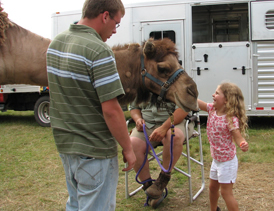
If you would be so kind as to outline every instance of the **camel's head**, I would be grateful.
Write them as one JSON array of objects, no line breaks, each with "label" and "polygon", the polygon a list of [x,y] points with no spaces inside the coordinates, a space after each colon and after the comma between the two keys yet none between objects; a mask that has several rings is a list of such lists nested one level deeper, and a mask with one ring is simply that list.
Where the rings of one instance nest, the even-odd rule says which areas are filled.
[{"label": "camel's head", "polygon": [[[169,39],[165,38],[161,40],[156,40],[150,39],[144,43],[143,50],[144,57],[145,57],[144,61],[146,71],[155,78],[165,83],[178,69],[183,69],[178,60],[178,53],[176,49],[175,44]],[[181,108],[187,112],[191,110],[198,110],[198,106],[197,102],[198,94],[197,87],[194,81],[188,75],[185,71],[181,71],[175,78],[172,83],[169,87],[165,95],[166,99],[175,103]],[[145,86],[151,91],[156,94],[160,95],[161,91],[161,86],[156,83],[152,80],[145,76]]]}]

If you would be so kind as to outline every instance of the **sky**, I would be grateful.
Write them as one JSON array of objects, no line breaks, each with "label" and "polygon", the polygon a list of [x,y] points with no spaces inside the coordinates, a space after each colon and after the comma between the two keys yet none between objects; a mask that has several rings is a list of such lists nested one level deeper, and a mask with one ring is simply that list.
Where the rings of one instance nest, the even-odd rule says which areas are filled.
[{"label": "sky", "polygon": [[[85,0],[0,0],[2,7],[8,15],[9,19],[22,27],[31,31],[32,32],[47,38],[51,38],[51,16],[53,13],[60,12],[77,10],[81,10]],[[129,4],[135,2],[146,1],[144,0],[121,0],[125,4]]]}]

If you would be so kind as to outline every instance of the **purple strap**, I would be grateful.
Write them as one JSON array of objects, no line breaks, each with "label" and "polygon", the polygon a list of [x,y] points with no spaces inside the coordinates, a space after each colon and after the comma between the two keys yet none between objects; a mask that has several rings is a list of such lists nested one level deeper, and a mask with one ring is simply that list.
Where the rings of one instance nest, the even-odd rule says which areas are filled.
[{"label": "purple strap", "polygon": [[[147,146],[147,152],[148,152],[148,144],[152,150],[153,154],[154,154],[155,158],[157,161],[162,170],[166,173],[170,172],[173,160],[173,139],[174,135],[172,132],[171,136],[170,153],[171,158],[170,161],[169,166],[167,170],[162,166],[160,161],[157,156],[153,147],[149,141],[149,139],[146,131],[145,124],[143,124],[143,129],[146,140]],[[172,124],[171,129],[174,129],[174,125],[173,126]],[[147,153],[146,153],[147,156],[148,153]]]},{"label": "purple strap", "polygon": [[[162,170],[167,173],[168,172],[170,172],[173,160],[173,137],[175,136],[174,132],[171,133],[171,138],[170,153],[171,157],[169,165],[169,167],[167,170],[161,165],[160,161],[157,156],[153,147],[149,141],[149,139],[146,130],[145,124],[143,124],[143,130],[146,140],[146,151],[145,158],[142,165],[138,171],[135,178],[138,183],[140,184],[144,184],[147,182],[152,181],[156,181],[152,179],[149,179],[141,182],[140,180],[139,182],[138,176],[140,172],[143,168],[147,160],[148,152],[149,145],[151,148],[155,158],[157,161]],[[145,202],[144,206],[148,206],[149,197],[147,197],[146,204]],[[165,198],[168,194],[167,188],[165,188],[166,193],[164,197]],[[171,128],[171,130],[174,131],[174,125],[172,125]]]}]

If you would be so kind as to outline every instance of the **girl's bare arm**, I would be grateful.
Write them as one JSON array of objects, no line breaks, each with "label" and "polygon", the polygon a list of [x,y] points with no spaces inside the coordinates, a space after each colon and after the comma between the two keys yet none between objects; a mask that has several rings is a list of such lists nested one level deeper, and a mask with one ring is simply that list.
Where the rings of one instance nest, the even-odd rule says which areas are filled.
[{"label": "girl's bare arm", "polygon": [[245,139],[242,136],[239,129],[236,129],[231,131],[232,133],[233,139],[238,146],[240,147],[243,152],[249,151],[248,150],[249,146]]},{"label": "girl's bare arm", "polygon": [[199,99],[198,100],[198,104],[200,109],[204,111],[207,111],[207,103]]}]

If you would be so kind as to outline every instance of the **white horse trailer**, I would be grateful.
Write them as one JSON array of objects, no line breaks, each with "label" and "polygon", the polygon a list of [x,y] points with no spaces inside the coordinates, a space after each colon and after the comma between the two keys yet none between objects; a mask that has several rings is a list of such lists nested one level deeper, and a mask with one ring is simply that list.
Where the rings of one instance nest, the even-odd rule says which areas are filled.
[{"label": "white horse trailer", "polygon": [[[152,1],[142,2],[126,5],[126,13],[116,33],[106,42],[111,46],[118,44],[133,43],[141,43],[151,37],[157,39],[168,37],[175,42],[179,51],[179,58],[184,68],[197,84],[199,92],[199,98],[207,102],[212,102],[212,96],[218,84],[224,81],[229,81],[238,85],[244,94],[247,113],[250,116],[274,116],[274,1],[226,0],[220,0],[216,1],[208,0],[199,1],[195,0],[165,0],[163,1]],[[81,17],[81,11],[73,11],[71,12],[57,13],[52,15],[52,37],[67,29],[71,23],[76,23]],[[206,113],[201,112],[201,115],[206,115]]]}]

